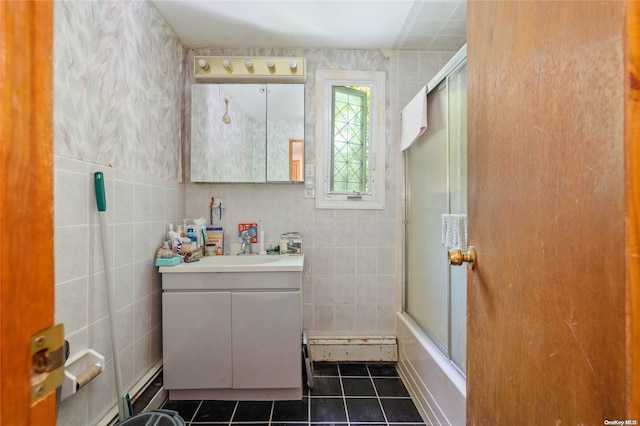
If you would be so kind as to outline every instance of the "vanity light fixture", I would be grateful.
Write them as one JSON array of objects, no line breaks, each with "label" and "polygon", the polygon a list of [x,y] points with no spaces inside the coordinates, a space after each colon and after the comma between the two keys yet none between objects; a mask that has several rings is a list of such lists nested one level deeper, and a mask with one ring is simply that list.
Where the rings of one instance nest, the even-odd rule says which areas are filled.
[{"label": "vanity light fixture", "polygon": [[[230,63],[229,60],[225,59],[221,62],[222,67],[228,72],[232,72],[233,70],[233,68]],[[199,59],[202,61],[205,59]]]},{"label": "vanity light fixture", "polygon": [[302,83],[306,82],[305,58],[301,57],[243,57],[198,56],[194,57],[194,78],[200,82],[232,82],[237,83],[252,82],[267,83],[271,82],[288,83]]},{"label": "vanity light fixture", "polygon": [[227,98],[224,99],[225,105],[225,111],[222,117],[222,119],[223,123],[228,125],[229,124],[231,123],[231,118],[228,112],[228,109],[229,99]]}]

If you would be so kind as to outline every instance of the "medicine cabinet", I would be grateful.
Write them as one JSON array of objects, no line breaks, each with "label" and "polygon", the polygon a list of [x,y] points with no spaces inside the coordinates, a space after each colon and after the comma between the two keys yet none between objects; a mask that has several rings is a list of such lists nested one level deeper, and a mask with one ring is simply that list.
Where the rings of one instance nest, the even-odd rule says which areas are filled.
[{"label": "medicine cabinet", "polygon": [[302,182],[304,163],[304,84],[193,84],[192,89],[191,126],[191,182],[249,183],[268,182]]}]

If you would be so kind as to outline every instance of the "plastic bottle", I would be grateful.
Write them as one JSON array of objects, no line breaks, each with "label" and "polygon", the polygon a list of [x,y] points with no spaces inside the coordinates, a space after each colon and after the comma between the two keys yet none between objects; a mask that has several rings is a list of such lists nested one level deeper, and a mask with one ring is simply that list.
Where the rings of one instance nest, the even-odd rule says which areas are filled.
[{"label": "plastic bottle", "polygon": [[199,246],[198,244],[198,240],[197,235],[195,232],[195,226],[193,225],[189,225],[187,229],[187,236],[191,241],[191,243],[192,251],[197,250]]},{"label": "plastic bottle", "polygon": [[171,222],[169,225],[169,231],[166,235],[166,240],[171,241],[172,237],[171,235],[174,231],[173,229],[173,225]]}]

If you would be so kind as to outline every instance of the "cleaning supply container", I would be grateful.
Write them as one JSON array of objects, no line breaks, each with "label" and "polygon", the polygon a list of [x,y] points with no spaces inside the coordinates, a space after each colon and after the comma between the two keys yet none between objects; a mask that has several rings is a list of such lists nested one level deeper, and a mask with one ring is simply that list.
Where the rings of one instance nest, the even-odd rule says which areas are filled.
[{"label": "cleaning supply container", "polygon": [[160,409],[142,413],[136,415],[116,424],[116,426],[172,426],[185,426],[185,422],[176,411]]}]

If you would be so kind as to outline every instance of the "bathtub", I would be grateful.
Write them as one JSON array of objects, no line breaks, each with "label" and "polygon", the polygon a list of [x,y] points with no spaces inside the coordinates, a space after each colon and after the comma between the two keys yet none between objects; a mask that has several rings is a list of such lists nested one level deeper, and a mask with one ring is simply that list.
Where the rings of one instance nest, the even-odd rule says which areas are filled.
[{"label": "bathtub", "polygon": [[465,425],[466,409],[466,381],[458,371],[429,338],[406,313],[399,312],[396,323],[398,342],[398,370],[426,424],[443,425]]}]

